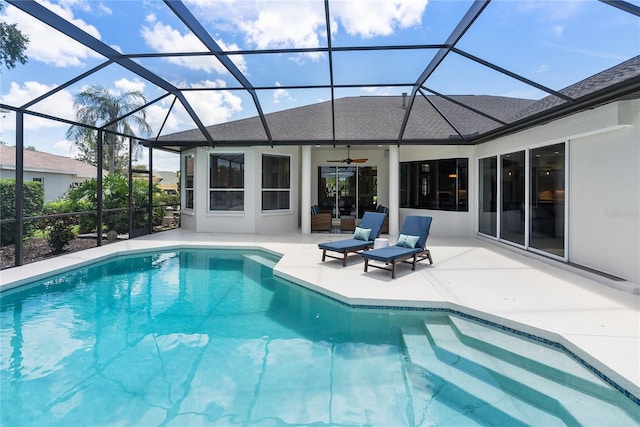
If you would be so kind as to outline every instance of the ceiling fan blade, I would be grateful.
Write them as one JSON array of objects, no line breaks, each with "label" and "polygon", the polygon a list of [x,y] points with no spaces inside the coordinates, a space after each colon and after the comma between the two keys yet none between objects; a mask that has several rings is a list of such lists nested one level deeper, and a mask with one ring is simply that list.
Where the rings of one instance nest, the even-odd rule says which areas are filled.
[{"label": "ceiling fan blade", "polygon": [[343,163],[347,160],[342,159],[344,160],[327,160],[327,162],[334,162]]},{"label": "ceiling fan blade", "polygon": [[361,158],[357,159],[351,159],[351,162],[354,163],[364,163],[368,161],[368,159],[366,158]]}]

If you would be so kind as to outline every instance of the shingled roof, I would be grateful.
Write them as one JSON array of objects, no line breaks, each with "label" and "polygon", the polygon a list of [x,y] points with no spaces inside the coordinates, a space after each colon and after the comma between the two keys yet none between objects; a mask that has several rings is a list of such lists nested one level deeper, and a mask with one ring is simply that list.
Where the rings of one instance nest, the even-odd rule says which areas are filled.
[{"label": "shingled roof", "polygon": [[[441,142],[453,141],[464,142],[468,135],[493,129],[500,126],[501,122],[535,102],[531,100],[491,96],[464,95],[445,98],[430,95],[425,97],[416,98],[403,137],[403,143],[427,143],[437,140]],[[397,141],[406,109],[404,96],[362,96],[336,99],[334,103],[335,115],[335,141],[348,143],[388,143]],[[264,115],[276,144],[325,143],[334,141],[331,123],[331,102],[328,101]],[[232,143],[264,144],[268,141],[259,116],[206,127],[214,140],[222,145]],[[166,135],[159,141],[192,142],[205,143],[206,139],[198,129]],[[460,104],[486,112],[486,117]]]},{"label": "shingled roof", "polygon": [[[406,102],[405,96],[371,96],[339,98],[334,101],[335,131],[332,127],[332,107],[329,101],[264,115],[275,145],[300,144],[386,144],[399,142],[403,144],[471,144],[481,142],[498,133],[518,130],[538,124],[544,120],[548,120],[589,108],[624,97],[638,97],[640,88],[640,55],[616,66],[583,80],[564,89],[559,92],[572,99],[566,101],[552,94],[540,100],[483,95],[458,95],[450,96],[422,94],[415,99],[403,133],[401,134]],[[217,146],[232,145],[263,145],[269,143],[261,121],[258,116],[206,127]],[[157,145],[178,150],[200,145],[207,145],[206,138],[198,129],[162,136]]]},{"label": "shingled roof", "polygon": [[[30,171],[65,174],[74,175],[81,178],[91,178],[97,176],[97,167],[71,158],[33,150],[24,150],[24,167],[25,171]],[[16,146],[0,145],[0,168],[7,169],[15,169],[16,151]]]}]

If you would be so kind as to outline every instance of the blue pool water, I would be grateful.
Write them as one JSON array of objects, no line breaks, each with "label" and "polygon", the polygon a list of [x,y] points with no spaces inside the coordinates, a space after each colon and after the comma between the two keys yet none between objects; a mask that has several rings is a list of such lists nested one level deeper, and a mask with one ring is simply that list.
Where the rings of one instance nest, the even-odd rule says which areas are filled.
[{"label": "blue pool water", "polygon": [[193,249],[123,256],[2,294],[0,318],[1,382],[0,426],[91,425],[245,425],[268,426],[297,425],[381,426],[566,425],[640,425],[639,406],[567,354],[452,313],[351,308],[273,276],[272,267],[278,258],[263,252]]}]

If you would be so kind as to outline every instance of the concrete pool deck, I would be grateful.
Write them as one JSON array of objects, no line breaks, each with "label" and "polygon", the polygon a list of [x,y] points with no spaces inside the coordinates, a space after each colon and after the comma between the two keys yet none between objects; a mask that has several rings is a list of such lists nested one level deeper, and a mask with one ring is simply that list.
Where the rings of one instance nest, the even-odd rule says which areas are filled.
[{"label": "concrete pool deck", "polygon": [[344,234],[317,234],[305,235],[298,233],[271,235],[244,234],[196,233],[178,229],[128,240],[0,271],[0,289],[5,290],[118,253],[129,251],[155,250],[179,246],[258,247],[284,255],[275,268],[278,275],[352,305],[431,307],[453,309],[558,342],[581,357],[634,395],[640,399],[640,297],[637,293],[638,284],[612,281],[560,263],[551,262],[480,239],[455,239],[430,237],[428,242],[434,261],[433,265],[421,261],[413,273],[408,265],[398,265],[396,279],[392,280],[389,272],[377,269],[364,273],[362,257],[350,254],[346,268],[340,260],[330,259],[323,263],[316,243],[347,238]]}]

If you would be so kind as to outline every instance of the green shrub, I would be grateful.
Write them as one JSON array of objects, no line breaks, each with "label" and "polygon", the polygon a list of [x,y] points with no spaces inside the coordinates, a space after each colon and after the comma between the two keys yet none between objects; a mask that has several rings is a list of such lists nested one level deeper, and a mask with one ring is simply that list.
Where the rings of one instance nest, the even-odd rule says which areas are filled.
[{"label": "green shrub", "polygon": [[[129,208],[129,188],[127,176],[118,174],[108,174],[103,181],[103,209]],[[79,212],[97,209],[97,179],[86,180],[77,188],[68,191],[67,197],[73,210]],[[114,230],[120,233],[127,233],[129,228],[128,211],[119,212],[103,212],[103,225],[106,230]],[[147,204],[148,194],[148,182],[144,180],[134,179],[132,190],[132,200],[134,206],[143,206]],[[94,232],[97,230],[97,214],[87,214],[80,217],[80,233]],[[146,225],[148,215],[146,209],[134,209],[133,216],[133,224],[134,228]],[[162,192],[158,187],[154,186],[154,196]]]},{"label": "green shrub", "polygon": [[[44,201],[44,189],[42,183],[38,182],[27,181],[23,183],[24,201],[24,217],[39,216],[42,212]],[[0,218],[5,219],[16,219],[16,212],[15,207],[16,203],[16,183],[15,179],[0,179]],[[0,227],[0,244],[3,246],[15,243],[15,222],[2,224]],[[23,237],[28,237],[32,236],[37,226],[35,222],[31,221],[24,221]]]},{"label": "green shrub", "polygon": [[42,215],[45,215],[57,213],[68,213],[73,212],[73,207],[69,200],[63,199],[64,200],[49,201],[45,202],[43,208]]},{"label": "green shrub", "polygon": [[[63,252],[64,247],[70,243],[75,237],[74,227],[77,223],[77,219],[73,216],[66,216],[62,217],[51,217],[42,219],[39,224],[40,229],[44,230],[46,239],[49,246],[54,254],[59,254]],[[52,212],[53,215],[58,212]]]}]

